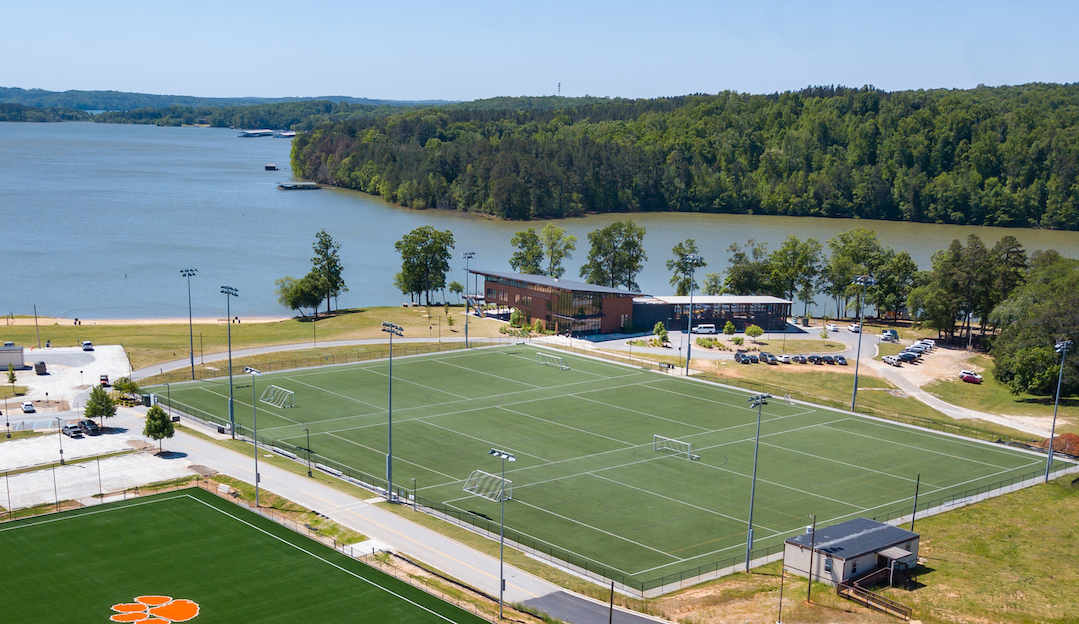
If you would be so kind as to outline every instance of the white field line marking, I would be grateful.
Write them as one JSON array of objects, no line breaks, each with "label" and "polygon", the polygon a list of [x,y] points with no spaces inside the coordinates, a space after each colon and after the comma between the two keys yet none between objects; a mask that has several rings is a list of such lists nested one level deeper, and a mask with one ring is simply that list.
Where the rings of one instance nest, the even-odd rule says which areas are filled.
[{"label": "white field line marking", "polygon": [[[599,377],[603,380],[614,378],[615,377],[608,376],[598,373],[596,373],[578,368],[571,367],[572,372],[582,373]],[[506,353],[510,356],[531,362],[534,360],[514,353]],[[570,361],[570,358],[567,357],[560,351],[557,357],[561,357],[565,361]],[[577,358],[572,361],[582,361]],[[641,373],[632,373],[636,375]],[[624,376],[625,375],[620,375],[617,377]],[[620,367],[619,370],[623,370]]]},{"label": "white field line marking", "polygon": [[963,439],[955,434],[949,434],[947,438],[943,438],[935,432],[926,431],[912,427],[918,426],[903,426],[899,424],[889,424],[875,419],[871,420],[860,420],[857,422],[863,422],[882,427],[889,430],[910,433],[937,441],[944,439],[948,439],[961,446],[981,450],[990,451],[1012,457],[1018,456],[1019,452],[1013,449]]},{"label": "white field line marking", "polygon": [[22,528],[31,527],[94,515],[113,512],[133,507],[154,504],[159,502],[183,498],[190,495],[182,494],[151,500],[142,501],[126,504],[114,506],[110,505],[104,508],[100,508],[80,513],[70,513],[76,510],[71,510],[58,517],[24,523],[12,526],[0,526],[0,533],[15,530]]},{"label": "white field line marking", "polygon": [[[806,456],[826,462],[834,463],[864,471],[879,474],[909,482],[914,482],[916,480],[858,465],[845,462],[827,457],[819,456],[814,454],[785,447],[780,445],[762,442],[763,445]],[[923,480],[921,483],[938,490],[944,488],[929,483]]]},{"label": "white field line marking", "polygon": [[[337,435],[333,433],[327,433],[332,437],[336,438],[345,442],[379,454],[386,454],[379,450],[360,443]],[[418,468],[438,474],[449,479],[455,479],[450,475],[446,474],[400,457],[398,455],[397,460],[417,467]]]},{"label": "white field line marking", "polygon": [[[227,395],[226,395],[210,390],[206,387],[200,387],[201,390],[218,396],[224,399],[228,399]],[[251,406],[242,399],[235,398],[232,400],[242,406]],[[298,425],[300,422],[278,414],[274,414],[274,415]],[[202,412],[206,410],[198,410]],[[187,406],[196,409],[192,406]],[[185,405],[187,404],[179,403]]]},{"label": "white field line marking", "polygon": [[435,360],[437,363],[448,366],[471,372],[478,375],[484,375],[512,383],[527,386],[536,389],[542,389],[544,387],[529,383],[504,377],[452,363],[439,360]]},{"label": "white field line marking", "polygon": [[986,462],[951,454],[893,441],[881,439],[867,434],[863,434],[834,427],[825,427],[834,431],[844,433],[850,435],[867,438],[884,443],[918,450],[923,453],[933,454],[959,460],[966,461],[983,465],[993,468],[1010,470],[1011,469]]},{"label": "white field line marking", "polygon": [[[400,377],[395,377],[395,381],[416,385],[432,392],[436,392],[457,397],[461,399],[467,400],[470,398],[447,391],[434,388]],[[389,378],[389,374],[376,371],[366,368],[362,369],[365,372],[383,377]]]},{"label": "white field line marking", "polygon": [[622,444],[626,447],[634,447],[639,445],[612,437],[574,427],[515,410],[502,406],[495,406],[499,409],[528,418],[540,421],[554,426],[569,429],[587,435],[594,436]]},{"label": "white field line marking", "polygon": [[307,386],[316,390],[321,393],[336,396],[346,400],[365,405],[375,409],[377,413],[385,412],[386,409],[358,398],[351,397],[328,389],[290,377],[284,377],[284,378],[299,384]]},{"label": "white field line marking", "polygon": [[[610,404],[583,396],[584,392],[572,393],[568,395],[578,399],[595,403],[611,408],[638,414],[644,416],[702,430],[703,433],[709,431],[707,428],[682,422],[676,419],[668,418],[629,408]],[[596,392],[594,391],[585,391],[588,392]]]},{"label": "white field line marking", "polygon": [[[488,440],[461,432],[454,429],[442,426],[434,423],[427,419],[421,418],[416,419],[416,421],[457,435],[481,442],[492,447],[498,445]],[[532,454],[516,450],[511,447],[505,447],[517,454],[534,458],[547,463],[553,463],[551,460]],[[452,479],[455,478],[448,475],[444,475]]]},{"label": "white field line marking", "polygon": [[440,614],[375,582],[332,562],[317,554],[288,541],[248,522],[228,512],[189,495],[187,496],[211,509],[235,520],[261,533],[314,558],[353,577],[380,589],[402,600],[447,622],[457,624],[454,620]]}]

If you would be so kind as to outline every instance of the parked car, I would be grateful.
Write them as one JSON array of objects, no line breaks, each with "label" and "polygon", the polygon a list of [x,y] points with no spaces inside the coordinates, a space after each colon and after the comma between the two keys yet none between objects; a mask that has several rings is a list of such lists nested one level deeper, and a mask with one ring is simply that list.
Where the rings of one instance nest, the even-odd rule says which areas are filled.
[{"label": "parked car", "polygon": [[982,380],[982,376],[979,374],[972,371],[966,370],[961,370],[959,374],[961,378],[962,377],[969,376],[977,378],[978,380]]},{"label": "parked car", "polygon": [[895,357],[902,362],[914,362],[919,359],[920,355],[916,353],[908,351],[904,351],[896,355]]},{"label": "parked car", "polygon": [[925,347],[926,349],[931,350],[935,348],[935,343],[932,341],[924,340],[920,340],[913,344],[919,346]]},{"label": "parked car", "polygon": [[838,355],[834,356],[834,357],[836,364],[845,366],[847,365],[847,361],[844,356]]},{"label": "parked car", "polygon": [[82,344],[82,350],[85,351],[93,351],[94,349],[93,345],[91,341],[84,341],[80,344]]},{"label": "parked car", "polygon": [[792,359],[791,356],[787,355],[780,355],[776,356],[779,363],[787,364],[791,363]]},{"label": "parked car", "polygon": [[827,331],[832,332],[837,332],[840,330],[839,329],[838,325],[834,324],[827,324],[825,328]]},{"label": "parked car", "polygon": [[812,355],[807,358],[808,363],[813,364],[817,364],[819,365],[824,363],[821,356],[816,355]]},{"label": "parked car", "polygon": [[21,406],[23,413],[32,413],[36,412],[32,402],[27,401],[22,403]]},{"label": "parked car", "polygon": [[749,356],[744,353],[738,352],[734,355],[736,363],[747,364],[751,363]]},{"label": "parked car", "polygon": [[94,435],[98,435],[102,432],[100,428],[93,420],[81,420],[76,425],[87,435],[93,436]]},{"label": "parked car", "polygon": [[716,326],[713,324],[701,324],[693,327],[690,333],[703,334],[717,334]]},{"label": "parked car", "polygon": [[935,340],[931,339],[923,339],[918,342],[929,345],[931,348],[935,348],[936,345]]},{"label": "parked car", "polygon": [[982,379],[980,376],[968,375],[963,375],[961,378],[964,382],[978,384],[982,383]]},{"label": "parked car", "polygon": [[100,384],[103,387],[108,387],[110,384],[108,375],[103,374],[99,376]]},{"label": "parked car", "polygon": [[70,424],[66,424],[61,427],[61,432],[69,437],[76,438],[82,438],[82,432],[80,428],[76,425]]},{"label": "parked car", "polygon": [[914,352],[914,353],[923,354],[927,353],[931,349],[923,345],[916,344],[906,348],[905,351]]},{"label": "parked car", "polygon": [[855,333],[860,333],[861,329],[860,325],[861,324],[855,323],[848,326],[848,331]]},{"label": "parked car", "polygon": [[836,364],[836,361],[834,357],[830,355],[825,355],[820,357],[823,363],[827,364],[832,365]]},{"label": "parked car", "polygon": [[759,360],[760,361],[758,356],[754,354],[747,354],[748,358],[749,358],[751,363],[759,363]]},{"label": "parked car", "polygon": [[778,364],[778,360],[776,356],[770,353],[765,352],[761,352],[759,357],[762,362],[773,365]]},{"label": "parked car", "polygon": [[892,342],[898,341],[898,334],[896,330],[889,329],[885,329],[881,331],[881,340],[885,341]]},{"label": "parked car", "polygon": [[889,365],[893,366],[897,366],[897,367],[901,365],[901,361],[896,357],[898,356],[891,355],[882,357],[882,362]]},{"label": "parked car", "polygon": [[806,356],[802,355],[797,355],[792,358],[792,359],[795,363],[804,364],[806,364],[808,360]]},{"label": "parked car", "polygon": [[3,345],[5,347],[11,347],[15,346],[14,342],[9,341],[5,341]]}]

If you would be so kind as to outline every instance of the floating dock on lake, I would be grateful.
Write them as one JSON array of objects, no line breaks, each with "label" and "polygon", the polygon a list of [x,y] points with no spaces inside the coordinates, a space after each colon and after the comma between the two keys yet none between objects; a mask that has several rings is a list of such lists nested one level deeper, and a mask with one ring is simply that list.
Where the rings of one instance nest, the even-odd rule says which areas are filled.
[{"label": "floating dock on lake", "polygon": [[274,131],[269,129],[257,129],[255,130],[241,130],[237,136],[241,138],[262,137],[270,137],[274,136]]},{"label": "floating dock on lake", "polygon": [[285,182],[277,185],[277,188],[281,190],[316,190],[320,188],[319,184],[315,182]]}]

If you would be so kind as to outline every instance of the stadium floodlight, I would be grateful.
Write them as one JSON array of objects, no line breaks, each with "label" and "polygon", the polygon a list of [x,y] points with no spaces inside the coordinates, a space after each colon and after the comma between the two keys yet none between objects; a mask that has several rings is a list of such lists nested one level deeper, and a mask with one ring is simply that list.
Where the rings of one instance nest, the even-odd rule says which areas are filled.
[{"label": "stadium floodlight", "polygon": [[1062,378],[1066,354],[1067,350],[1073,346],[1072,340],[1063,340],[1055,345],[1055,351],[1061,355],[1061,359],[1055,400],[1054,405],[1054,411],[1047,460],[1045,478],[1045,482],[1048,483],[1051,465],[1054,453],[1055,426],[1057,417],[1057,413],[1062,384]]},{"label": "stadium floodlight", "polygon": [[515,462],[516,458],[514,454],[504,450],[493,448],[486,454],[497,457],[501,460],[501,476],[497,477],[478,470],[473,472],[466,482],[464,490],[500,504],[500,562],[499,577],[500,581],[499,594],[499,619],[503,619],[503,612],[505,581],[504,572],[504,501],[512,499],[512,482],[505,479],[505,461]]},{"label": "stadium floodlight", "polygon": [[751,496],[749,510],[746,554],[745,571],[749,574],[750,566],[750,559],[753,541],[753,516],[758,459],[759,444],[762,413],[762,407],[772,395],[765,393],[752,396],[748,400],[752,406],[758,408],[758,414],[755,441],[752,479],[751,484]]},{"label": "stadium floodlight", "polygon": [[227,316],[226,321],[228,325],[228,359],[229,381],[229,391],[228,410],[230,426],[230,432],[232,439],[235,439],[235,423],[234,406],[233,383],[233,375],[231,349],[231,327],[232,321],[230,305],[232,297],[238,297],[238,289],[230,286],[222,285],[220,292],[226,295],[227,309]]},{"label": "stadium floodlight", "polygon": [[468,267],[470,259],[474,258],[475,254],[474,252],[463,252],[462,257],[466,263],[466,272],[465,277],[466,281],[465,288],[466,313],[465,336],[465,349],[469,348],[469,314],[470,310],[469,295],[470,291],[469,286],[469,271]]},{"label": "stadium floodlight", "polygon": [[878,280],[870,275],[859,275],[854,279],[853,284],[858,285],[862,285],[863,289],[859,307],[858,346],[855,362],[855,370],[854,381],[851,405],[851,412],[855,411],[855,404],[858,386],[858,374],[860,359],[860,354],[863,332],[865,300],[867,286],[877,286]]},{"label": "stadium floodlight", "polygon": [[389,322],[382,322],[382,331],[390,334],[389,343],[389,370],[388,381],[389,385],[388,396],[388,448],[386,464],[386,475],[387,485],[386,492],[388,501],[393,503],[392,474],[392,371],[393,336],[403,337],[403,327]]},{"label": "stadium floodlight", "polygon": [[62,431],[61,418],[57,416],[58,429],[59,451],[60,458],[60,462],[59,462],[61,466],[65,465],[64,456],[63,458],[62,438],[63,436]]},{"label": "stadium floodlight", "polygon": [[685,370],[685,374],[688,378],[689,371],[692,337],[693,307],[694,275],[696,267],[703,264],[703,259],[699,254],[693,253],[686,256],[686,260],[689,262],[690,272],[690,288],[689,311],[687,327],[687,345]]},{"label": "stadium floodlight", "polygon": [[311,450],[309,428],[303,428],[307,438],[307,447],[305,450],[307,451],[308,475],[309,478],[313,477],[312,473],[311,462]]},{"label": "stadium floodlight", "polygon": [[259,482],[260,480],[258,468],[258,458],[257,423],[257,411],[256,390],[255,377],[262,375],[261,371],[249,366],[244,366],[244,372],[251,374],[252,392],[253,426],[254,459],[255,471],[255,494],[256,508],[259,508]]},{"label": "stadium floodlight", "polygon": [[181,269],[181,276],[187,279],[189,305],[189,335],[190,357],[190,363],[192,380],[195,380],[195,374],[193,352],[193,318],[192,309],[191,288],[190,277],[197,275],[197,269]]}]

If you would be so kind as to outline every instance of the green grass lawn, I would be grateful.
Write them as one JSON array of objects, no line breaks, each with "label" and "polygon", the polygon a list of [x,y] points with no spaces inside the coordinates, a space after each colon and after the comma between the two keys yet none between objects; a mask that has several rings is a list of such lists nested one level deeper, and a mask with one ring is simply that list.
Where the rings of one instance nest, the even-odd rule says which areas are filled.
[{"label": "green grass lawn", "polygon": [[27,391],[27,387],[17,385],[13,386],[9,384],[7,385],[0,385],[0,400],[7,399],[13,399],[17,397],[25,395]]},{"label": "green grass lawn", "polygon": [[[411,494],[413,478],[420,496],[473,523],[495,528],[499,505],[461,490],[472,471],[498,472],[501,465],[486,454],[493,446],[515,452],[517,461],[506,466],[515,499],[506,506],[508,536],[630,583],[645,585],[663,576],[736,561],[744,550],[756,414],[740,391],[563,353],[570,370],[536,364],[536,347],[520,345],[394,359],[394,478],[401,494]],[[809,512],[836,521],[852,517],[897,515],[907,504],[916,474],[922,474],[922,500],[927,502],[1038,469],[1041,458],[1011,449],[941,436],[882,421],[776,401],[765,407],[755,520],[758,547],[769,547],[801,529]],[[304,458],[308,430],[316,462],[331,463],[372,484],[384,485],[387,433],[387,362],[377,362],[266,374],[257,380],[256,396],[270,383],[295,391],[295,407],[280,409],[258,402],[259,437]],[[172,400],[180,407],[222,419],[227,413],[228,381],[172,384]],[[250,426],[252,389],[249,375],[235,380],[236,418],[243,427]],[[700,461],[653,449],[654,434],[689,441]]]},{"label": "green grass lawn", "polygon": [[485,621],[337,552],[201,490],[192,489],[13,522],[0,525],[0,552],[5,553],[0,579],[6,590],[0,593],[0,608],[4,621],[25,623],[108,622],[114,605],[134,602],[138,596],[157,595],[189,600],[199,604],[197,622],[250,624],[308,622],[423,622],[480,623]]},{"label": "green grass lawn", "polygon": [[872,359],[881,360],[884,356],[895,355],[902,352],[907,347],[898,343],[880,342],[877,346],[877,355]]},{"label": "green grass lawn", "polygon": [[847,349],[846,345],[835,341],[823,340],[789,339],[785,340],[773,336],[767,340],[760,340],[755,343],[747,341],[746,345],[758,347],[760,351],[772,352],[774,354],[788,354],[792,355],[803,354],[843,352]]}]

